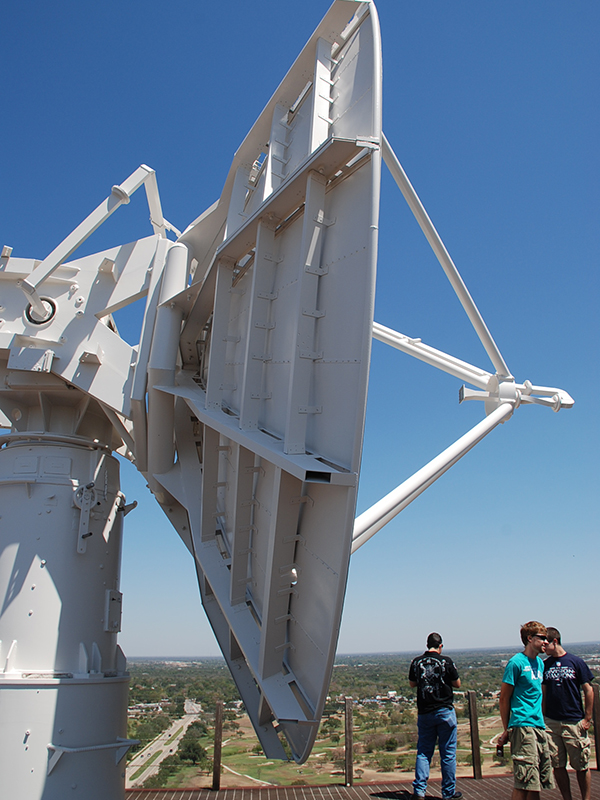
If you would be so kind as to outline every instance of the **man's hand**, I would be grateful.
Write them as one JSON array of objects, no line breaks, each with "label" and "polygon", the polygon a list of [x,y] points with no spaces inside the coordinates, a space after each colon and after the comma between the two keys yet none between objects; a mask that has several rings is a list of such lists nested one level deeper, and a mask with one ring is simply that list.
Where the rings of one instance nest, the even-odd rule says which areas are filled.
[{"label": "man's hand", "polygon": [[586,718],[582,719],[580,724],[582,729],[587,732],[589,729],[591,724],[591,720],[587,720]]},{"label": "man's hand", "polygon": [[509,730],[504,730],[502,734],[500,734],[497,740],[497,746],[503,746],[507,743],[509,738],[508,731]]}]

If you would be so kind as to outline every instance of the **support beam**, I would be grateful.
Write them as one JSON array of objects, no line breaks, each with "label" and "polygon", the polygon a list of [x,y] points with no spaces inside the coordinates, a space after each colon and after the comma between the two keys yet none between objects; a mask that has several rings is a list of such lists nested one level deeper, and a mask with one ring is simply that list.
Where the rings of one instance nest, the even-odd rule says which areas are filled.
[{"label": "support beam", "polygon": [[331,56],[332,44],[325,39],[319,38],[316,44],[315,68],[312,95],[311,126],[311,139],[309,153],[315,150],[328,138],[331,121],[330,117],[332,104],[331,93]]},{"label": "support beam", "polygon": [[274,257],[276,220],[262,218],[258,226],[250,295],[245,354],[240,399],[240,418],[239,422],[241,430],[257,430],[262,400],[264,377],[264,362],[262,358],[267,351],[269,336],[271,313],[271,307],[274,297],[272,293],[276,267]]},{"label": "support beam", "polygon": [[202,541],[214,540],[216,527],[218,470],[219,464],[218,451],[220,439],[219,433],[205,424],[203,441],[202,498],[202,510],[201,537]]},{"label": "support beam", "polygon": [[236,470],[237,478],[234,503],[234,517],[232,521],[231,574],[231,582],[230,599],[232,606],[246,601],[246,590],[249,573],[249,556],[252,538],[253,507],[253,489],[255,477],[255,456],[253,452],[241,446],[237,446]]},{"label": "support beam", "polygon": [[466,434],[412,476],[358,517],[355,521],[352,550],[353,553],[414,500],[499,424],[509,418],[514,410],[510,403],[503,403],[488,416]]},{"label": "support beam", "polygon": [[[259,663],[260,678],[267,678],[280,672],[288,644],[287,631],[290,597],[296,590],[292,583],[291,570],[295,548],[295,538],[299,517],[302,482],[283,470],[277,468],[272,494],[271,509],[272,513],[265,570],[266,579],[265,592],[262,605],[262,618]],[[276,566],[281,564],[290,566],[289,570]]]},{"label": "support beam", "polygon": [[225,257],[221,257],[218,262],[210,348],[208,378],[206,393],[206,409],[221,409],[222,387],[224,378],[227,343],[227,335],[231,302],[232,273],[235,263],[233,259]]},{"label": "support beam", "polygon": [[284,445],[284,453],[289,454],[304,453],[307,422],[307,408],[315,406],[315,398],[310,399],[313,388],[314,360],[320,355],[316,352],[318,312],[317,308],[319,279],[323,272],[321,268],[321,257],[327,221],[325,217],[325,196],[326,178],[312,170],[307,177],[306,197],[301,245],[297,276],[297,291],[295,345],[294,357],[290,365],[290,375]]},{"label": "support beam", "polygon": [[353,701],[351,697],[345,697],[345,745],[344,749],[345,753],[345,786],[353,786],[353,709],[352,705]]},{"label": "support beam", "polygon": [[592,687],[594,695],[593,710],[594,733],[596,760],[596,770],[600,772],[600,703],[599,688],[597,684],[592,684]]},{"label": "support beam", "polygon": [[472,755],[473,778],[481,781],[482,777],[481,752],[479,735],[478,718],[476,695],[475,691],[467,691],[467,697],[470,726],[470,734]]},{"label": "support beam", "polygon": [[373,327],[373,338],[374,338],[447,373],[484,390],[489,389],[489,381],[493,376],[488,372],[427,345],[422,343],[420,339],[414,339],[374,322]]},{"label": "support beam", "polygon": [[217,701],[215,711],[214,749],[213,750],[213,767],[212,790],[219,790],[221,781],[221,759],[222,741],[223,719],[223,701]]},{"label": "support beam", "polygon": [[153,183],[147,195],[151,213],[151,218],[155,233],[166,236],[154,170],[144,165],[142,165],[120,185],[112,187],[111,194],[74,229],[32,272],[27,278],[22,281],[21,287],[41,319],[46,319],[49,315],[48,310],[42,303],[37,291],[41,284],[104,222],[122,205],[130,202],[130,195],[151,178]]},{"label": "support beam", "polygon": [[288,147],[287,130],[284,126],[288,112],[288,108],[278,103],[274,108],[269,141],[269,148],[265,170],[264,184],[262,192],[262,200],[266,200],[284,181],[288,159],[287,153]]},{"label": "support beam", "polygon": [[472,324],[500,378],[512,377],[509,370],[478,309],[439,235],[397,157],[386,138],[382,132],[382,153],[384,161],[401,191],[434,252]]},{"label": "support beam", "polygon": [[230,236],[245,222],[246,216],[244,213],[244,208],[246,197],[248,193],[248,185],[250,170],[245,164],[237,168],[235,176],[228,209],[224,241]]}]

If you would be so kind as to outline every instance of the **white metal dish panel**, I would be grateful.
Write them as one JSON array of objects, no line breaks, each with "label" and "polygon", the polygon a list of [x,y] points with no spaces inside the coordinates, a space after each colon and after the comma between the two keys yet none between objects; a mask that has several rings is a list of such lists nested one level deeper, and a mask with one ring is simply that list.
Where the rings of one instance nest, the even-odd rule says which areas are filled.
[{"label": "white metal dish panel", "polygon": [[[348,569],[363,434],[373,313],[378,213],[381,67],[378,22],[372,5],[336,1],[238,151],[212,224],[214,237],[226,219],[226,237],[217,248],[211,266],[199,270],[181,341],[184,369],[168,391],[184,399],[195,418],[202,476],[200,526],[190,520],[204,605],[245,700],[251,694],[251,714],[268,756],[282,755],[272,735],[273,725],[287,736],[295,759],[303,762],[312,747],[327,692],[337,640]],[[191,225],[181,238],[201,264],[207,238],[207,221],[199,220],[200,236]],[[355,11],[359,11],[347,40],[342,34]],[[168,476],[155,476],[167,488]],[[185,305],[182,292],[175,301]]]}]

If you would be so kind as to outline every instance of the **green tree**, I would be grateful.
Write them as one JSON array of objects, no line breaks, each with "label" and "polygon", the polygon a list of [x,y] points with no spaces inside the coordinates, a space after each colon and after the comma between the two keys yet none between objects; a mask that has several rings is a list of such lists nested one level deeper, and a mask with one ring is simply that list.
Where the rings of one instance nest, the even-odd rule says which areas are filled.
[{"label": "green tree", "polygon": [[206,752],[197,739],[189,738],[185,738],[180,744],[177,753],[179,757],[182,761],[189,761],[193,764],[201,763],[207,760]]},{"label": "green tree", "polygon": [[376,759],[376,763],[380,771],[389,772],[393,771],[396,763],[396,757],[390,753],[385,753],[380,755]]}]

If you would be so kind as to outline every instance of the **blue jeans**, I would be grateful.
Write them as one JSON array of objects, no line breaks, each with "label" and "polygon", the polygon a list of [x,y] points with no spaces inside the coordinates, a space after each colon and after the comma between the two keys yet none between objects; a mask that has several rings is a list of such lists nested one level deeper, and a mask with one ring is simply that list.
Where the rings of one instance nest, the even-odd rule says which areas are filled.
[{"label": "blue jeans", "polygon": [[442,778],[442,794],[444,798],[450,798],[455,794],[456,764],[457,722],[455,712],[453,708],[442,708],[432,712],[418,715],[418,739],[415,778],[413,782],[414,794],[425,796],[430,767],[430,763],[434,752],[436,740],[439,744]]}]

